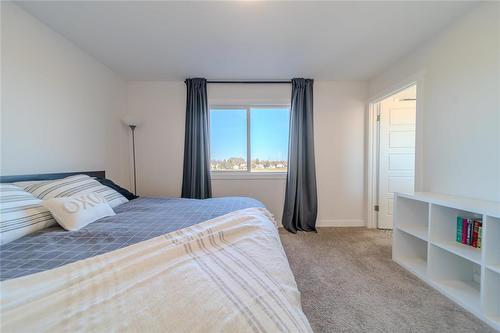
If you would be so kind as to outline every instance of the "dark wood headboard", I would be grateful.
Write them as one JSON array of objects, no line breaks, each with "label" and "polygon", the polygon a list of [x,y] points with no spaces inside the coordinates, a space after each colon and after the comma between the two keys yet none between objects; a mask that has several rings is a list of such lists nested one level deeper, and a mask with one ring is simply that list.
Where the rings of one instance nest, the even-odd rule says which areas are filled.
[{"label": "dark wood headboard", "polygon": [[0,176],[0,183],[10,183],[24,181],[35,181],[52,180],[59,179],[74,175],[83,174],[87,175],[91,177],[105,178],[105,171],[83,171],[79,172],[54,173],[42,174],[17,175],[7,176]]}]

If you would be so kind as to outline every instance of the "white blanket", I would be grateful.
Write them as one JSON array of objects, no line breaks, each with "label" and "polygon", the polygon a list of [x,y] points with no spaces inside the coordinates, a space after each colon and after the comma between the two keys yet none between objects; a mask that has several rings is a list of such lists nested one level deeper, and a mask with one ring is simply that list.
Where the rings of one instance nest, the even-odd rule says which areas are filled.
[{"label": "white blanket", "polygon": [[80,261],[47,271],[3,282],[1,286],[1,332],[7,332],[124,332],[312,332],[311,328],[300,307],[300,296],[271,215],[264,208],[250,208],[231,213],[193,226],[102,255]]}]

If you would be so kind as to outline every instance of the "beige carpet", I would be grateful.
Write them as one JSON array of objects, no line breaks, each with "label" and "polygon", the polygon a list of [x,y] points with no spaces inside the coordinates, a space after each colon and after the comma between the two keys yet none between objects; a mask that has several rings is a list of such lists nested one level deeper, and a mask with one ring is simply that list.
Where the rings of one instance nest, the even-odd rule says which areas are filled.
[{"label": "beige carpet", "polygon": [[318,233],[301,233],[294,235],[280,228],[281,238],[302,296],[303,309],[315,332],[439,332],[494,332],[491,328],[391,261],[391,232],[358,228],[321,228]]}]

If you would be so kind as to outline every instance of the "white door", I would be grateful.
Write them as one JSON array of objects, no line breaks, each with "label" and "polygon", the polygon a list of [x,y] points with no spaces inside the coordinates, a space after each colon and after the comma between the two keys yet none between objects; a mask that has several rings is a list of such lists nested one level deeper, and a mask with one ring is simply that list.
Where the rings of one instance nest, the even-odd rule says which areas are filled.
[{"label": "white door", "polygon": [[416,114],[416,86],[412,86],[387,98],[380,102],[379,145],[379,187],[378,200],[379,204],[378,223],[378,228],[385,229],[392,229],[393,221],[392,223],[393,200],[394,192],[414,192],[415,156],[415,136]]}]

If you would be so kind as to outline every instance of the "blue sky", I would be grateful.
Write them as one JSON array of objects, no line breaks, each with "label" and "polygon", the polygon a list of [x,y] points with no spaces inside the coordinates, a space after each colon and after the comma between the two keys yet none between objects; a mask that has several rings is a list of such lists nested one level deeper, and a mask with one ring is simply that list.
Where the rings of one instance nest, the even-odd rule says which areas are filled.
[{"label": "blue sky", "polygon": [[[258,158],[262,160],[287,160],[289,125],[289,110],[285,108],[278,109],[251,109],[251,137],[252,159]],[[231,157],[241,157],[246,159],[246,110],[222,110],[212,109],[210,116],[211,158],[218,160],[227,159]]]}]

